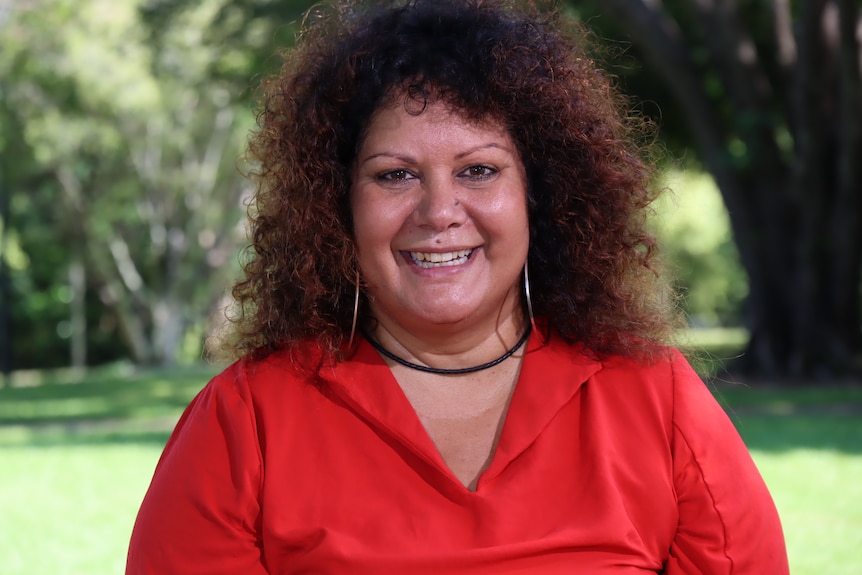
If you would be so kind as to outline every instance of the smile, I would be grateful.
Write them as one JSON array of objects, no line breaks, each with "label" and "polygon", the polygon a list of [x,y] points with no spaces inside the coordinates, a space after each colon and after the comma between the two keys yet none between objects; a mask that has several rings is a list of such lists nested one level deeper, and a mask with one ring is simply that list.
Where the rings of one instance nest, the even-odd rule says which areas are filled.
[{"label": "smile", "polygon": [[440,253],[408,252],[413,262],[418,266],[427,269],[431,268],[462,265],[466,263],[474,249],[467,249],[452,252]]}]

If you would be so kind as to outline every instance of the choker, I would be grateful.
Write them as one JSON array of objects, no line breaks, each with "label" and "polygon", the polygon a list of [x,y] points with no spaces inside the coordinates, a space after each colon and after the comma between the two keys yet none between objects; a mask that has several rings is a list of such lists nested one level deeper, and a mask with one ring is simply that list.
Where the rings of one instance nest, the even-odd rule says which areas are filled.
[{"label": "choker", "polygon": [[524,345],[530,335],[532,326],[528,325],[526,330],[518,342],[501,356],[494,360],[473,367],[450,369],[435,368],[410,362],[392,353],[386,349],[378,342],[363,331],[363,336],[375,350],[390,359],[404,366],[412,369],[429,373],[445,375],[455,375],[471,373],[481,371],[490,368],[499,364],[514,354],[520,348]]}]

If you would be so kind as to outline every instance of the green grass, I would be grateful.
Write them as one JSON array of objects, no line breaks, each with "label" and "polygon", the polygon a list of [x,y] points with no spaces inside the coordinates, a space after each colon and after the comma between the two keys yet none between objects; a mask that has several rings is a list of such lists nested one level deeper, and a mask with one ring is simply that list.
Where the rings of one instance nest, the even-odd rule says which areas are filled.
[{"label": "green grass", "polygon": [[210,365],[166,371],[97,370],[87,374],[53,374],[36,378],[32,373],[13,379],[7,387],[0,389],[0,446],[66,446],[70,449],[81,445],[134,443],[162,447],[183,409],[216,371]]},{"label": "green grass", "polygon": [[152,371],[140,373],[129,368],[115,367],[84,374],[71,371],[17,374],[0,392],[0,547],[0,573],[7,575],[116,575],[124,571],[125,554],[134,519],[165,441],[185,405],[215,372],[209,366],[160,372]]},{"label": "green grass", "polygon": [[[104,575],[121,573],[134,518],[165,440],[184,406],[212,375],[215,369],[206,367],[162,372],[144,372],[115,368],[88,373],[20,374],[0,392],[0,569],[4,575]],[[846,575],[862,573],[862,476],[862,386],[803,388],[753,387],[715,383],[714,388],[752,452],[772,492],[784,523],[793,575]]]},{"label": "green grass", "polygon": [[792,574],[797,575],[812,575],[826,573],[833,575],[858,575],[862,570],[862,484],[857,479],[862,476],[862,419],[859,415],[827,416],[791,416],[745,416],[738,421],[738,426],[773,495],[783,522]]},{"label": "green grass", "polygon": [[1,571],[8,575],[50,574],[55,575],[114,575],[123,573],[126,549],[137,508],[145,492],[161,449],[159,444],[108,444],[97,445],[33,446],[0,447],[0,534]]}]

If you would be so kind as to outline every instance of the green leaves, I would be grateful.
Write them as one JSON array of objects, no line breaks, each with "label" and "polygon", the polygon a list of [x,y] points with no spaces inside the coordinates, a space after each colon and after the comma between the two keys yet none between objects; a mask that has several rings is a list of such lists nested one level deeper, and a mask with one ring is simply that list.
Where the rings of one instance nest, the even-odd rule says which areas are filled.
[{"label": "green leaves", "polygon": [[[0,152],[6,160],[2,175],[14,201],[8,228],[17,248],[14,285],[31,287],[13,293],[18,310],[13,328],[19,368],[47,354],[58,364],[68,363],[65,338],[37,344],[43,352],[32,354],[24,323],[49,322],[42,334],[57,332],[50,324],[67,321],[70,303],[54,297],[58,286],[68,286],[67,262],[84,261],[86,269],[87,330],[83,334],[59,330],[69,338],[110,341],[107,356],[129,355],[143,363],[172,363],[188,334],[202,334],[209,316],[236,270],[234,255],[242,242],[243,196],[250,187],[235,167],[252,124],[253,75],[277,67],[275,42],[293,30],[287,18],[295,18],[306,3],[220,0],[161,2],[138,0],[53,0],[36,4],[14,3],[0,27]],[[61,263],[50,267],[21,263],[48,260]]]}]

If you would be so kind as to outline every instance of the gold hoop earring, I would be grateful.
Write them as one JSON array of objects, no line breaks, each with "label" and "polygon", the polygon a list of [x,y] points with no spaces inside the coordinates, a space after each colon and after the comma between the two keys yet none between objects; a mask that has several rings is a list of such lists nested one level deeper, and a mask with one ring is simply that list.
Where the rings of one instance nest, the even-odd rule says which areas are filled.
[{"label": "gold hoop earring", "polygon": [[357,266],[355,288],[355,295],[353,317],[350,335],[348,343],[348,350],[352,347],[356,330],[358,315],[360,292],[360,274]]},{"label": "gold hoop earring", "polygon": [[538,328],[536,324],[531,298],[531,294],[529,277],[528,266],[527,262],[525,262],[524,269],[524,286],[528,313],[533,331],[537,336],[541,343],[545,343],[545,339],[542,333]]}]

